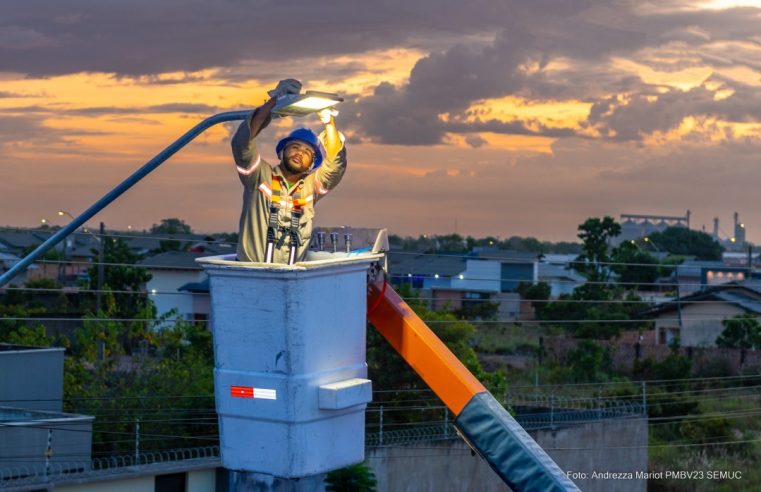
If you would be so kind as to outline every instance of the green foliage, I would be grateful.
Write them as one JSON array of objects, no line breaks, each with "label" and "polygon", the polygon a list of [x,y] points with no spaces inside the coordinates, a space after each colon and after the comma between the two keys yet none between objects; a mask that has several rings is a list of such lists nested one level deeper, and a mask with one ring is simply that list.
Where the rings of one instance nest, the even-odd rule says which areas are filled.
[{"label": "green foliage", "polygon": [[[577,259],[577,270],[585,274],[590,282],[604,282],[608,280],[609,274],[609,268],[605,264],[611,261],[608,251],[610,240],[620,234],[621,226],[611,217],[607,216],[602,219],[596,218],[589,218],[582,224],[578,226],[578,236],[582,241],[582,253]],[[593,285],[589,287],[599,288],[603,287]]]},{"label": "green foliage", "polygon": [[[641,362],[636,360],[633,371],[634,375],[643,379],[660,381],[669,380],[667,384],[648,385],[648,415],[652,418],[672,418],[678,421],[684,416],[693,412],[698,408],[698,403],[691,394],[685,392],[690,388],[686,379],[691,377],[691,360],[674,350],[663,362],[656,362],[652,359],[646,359]],[[669,427],[663,427],[663,432],[669,432]]]},{"label": "green foliage", "polygon": [[467,320],[496,321],[499,309],[499,303],[486,301],[487,300],[463,300],[461,309],[452,310],[452,314],[459,319]]},{"label": "green foliage", "polygon": [[[118,323],[89,320],[77,332],[73,355],[65,359],[64,389],[67,411],[97,415],[94,430],[94,452],[123,453],[135,449],[132,439],[114,439],[114,432],[129,436],[135,435],[135,421],[140,420],[141,435],[176,436],[162,439],[143,439],[141,449],[147,450],[161,448],[204,445],[215,442],[213,436],[216,432],[216,419],[210,418],[213,414],[213,360],[211,334],[202,326],[191,323],[179,322],[159,330],[153,322],[146,328],[148,353],[145,357],[134,354],[129,360],[119,357],[129,350],[124,345],[127,338]],[[99,342],[104,345],[105,356],[102,360],[97,356]],[[154,417],[162,414],[171,414],[171,421]]]},{"label": "green foliage", "polygon": [[702,444],[702,450],[707,454],[723,453],[727,450],[740,453],[744,451],[739,446],[732,446],[725,448],[721,446],[714,446],[716,442],[737,440],[737,436],[734,435],[731,422],[723,417],[718,416],[709,418],[703,417],[699,419],[686,419],[680,425],[679,430],[684,439],[691,444]]},{"label": "green foliage", "polygon": [[730,348],[761,349],[761,325],[755,315],[743,314],[721,321],[724,328],[721,334],[716,340],[717,347]]},{"label": "green foliage", "polygon": [[674,255],[678,255],[693,256],[700,260],[721,260],[722,254],[724,248],[708,234],[683,227],[670,227],[663,231],[651,234],[649,237],[658,248],[669,252]]},{"label": "green foliage", "polygon": [[372,492],[376,490],[377,481],[373,472],[365,463],[360,463],[329,472],[325,478],[326,491],[337,492]]},{"label": "green foliage", "polygon": [[[161,220],[159,224],[153,224],[150,230],[151,234],[156,235],[169,236],[177,234],[192,234],[192,228],[182,220],[178,218],[169,218]],[[159,248],[154,253],[170,251],[183,251],[189,249],[190,243],[171,239],[169,240],[161,240]]]},{"label": "green foliage", "polygon": [[650,287],[657,279],[661,273],[658,260],[647,252],[643,251],[635,244],[629,241],[625,241],[611,251],[611,260],[614,264],[610,268],[619,275],[618,282],[624,284],[629,288],[635,288]]},{"label": "green foliage", "polygon": [[43,314],[47,312],[46,308],[38,305],[30,308],[29,304],[40,304],[38,303],[28,302],[28,293],[21,291],[10,291],[5,295],[6,299],[0,305],[0,342],[4,342],[11,343],[10,339],[15,332],[28,327],[28,322],[25,318],[35,317]]},{"label": "green foliage", "polygon": [[582,340],[575,349],[569,352],[566,362],[567,380],[576,383],[587,383],[606,382],[610,380],[613,373],[613,364],[610,349],[602,346],[590,340]]},{"label": "green foliage", "polygon": [[[144,286],[151,278],[151,274],[145,269],[134,265],[141,258],[130,250],[126,241],[122,238],[103,237],[104,255],[104,278],[102,290],[112,291],[103,295],[101,308],[105,316],[124,319],[135,318],[140,314],[152,313],[153,309],[153,304],[144,291]],[[88,271],[90,282],[89,289],[98,290],[98,266],[93,266]],[[94,295],[90,295],[89,302],[94,305]]]},{"label": "green foliage", "polygon": [[54,346],[65,347],[69,347],[69,341],[64,336],[54,340],[46,334],[46,329],[41,325],[39,325],[31,328],[24,326],[20,327],[16,330],[9,333],[7,337],[2,341],[11,344],[38,347],[49,347]]},{"label": "green foliage", "polygon": [[531,304],[535,314],[537,317],[541,318],[544,312],[551,294],[551,288],[549,284],[545,282],[529,283],[525,282],[521,282],[516,289],[522,299],[527,299],[531,300]]},{"label": "green foliage", "polygon": [[641,328],[650,329],[651,322],[633,323],[620,323],[630,319],[637,319],[641,310],[646,309],[646,304],[641,303],[641,299],[635,292],[612,286],[601,288],[586,284],[579,287],[570,295],[562,295],[555,301],[546,304],[542,310],[537,313],[539,318],[543,320],[556,320],[558,326],[562,326],[570,333],[579,338],[609,339],[618,336],[622,328],[630,330]]}]

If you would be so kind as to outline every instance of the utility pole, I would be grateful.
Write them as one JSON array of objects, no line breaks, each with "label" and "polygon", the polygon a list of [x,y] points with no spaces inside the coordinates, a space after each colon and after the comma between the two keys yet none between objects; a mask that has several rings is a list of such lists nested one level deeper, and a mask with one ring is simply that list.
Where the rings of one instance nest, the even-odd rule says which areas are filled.
[{"label": "utility pole", "polygon": [[96,305],[96,312],[100,312],[102,305],[102,290],[104,282],[104,254],[105,232],[105,227],[103,222],[100,222],[99,250],[98,261],[98,278],[97,282]]}]

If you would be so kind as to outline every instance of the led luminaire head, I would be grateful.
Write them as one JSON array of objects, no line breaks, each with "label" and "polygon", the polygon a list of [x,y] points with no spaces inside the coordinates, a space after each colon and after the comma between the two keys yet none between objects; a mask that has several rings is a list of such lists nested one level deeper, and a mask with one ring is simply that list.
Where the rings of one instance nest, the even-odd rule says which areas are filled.
[{"label": "led luminaire head", "polygon": [[278,97],[276,105],[272,110],[273,113],[283,116],[304,116],[336,105],[344,100],[344,99],[336,94],[316,91],[307,91],[303,94],[288,94]]}]

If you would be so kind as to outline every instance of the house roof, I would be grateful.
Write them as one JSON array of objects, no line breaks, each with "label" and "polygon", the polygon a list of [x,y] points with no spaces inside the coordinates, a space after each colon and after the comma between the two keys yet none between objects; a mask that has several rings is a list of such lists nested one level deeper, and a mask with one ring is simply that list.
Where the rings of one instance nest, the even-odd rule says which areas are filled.
[{"label": "house roof", "polygon": [[183,285],[177,290],[181,291],[186,291],[194,293],[210,293],[210,282],[208,277],[200,282],[190,282]]},{"label": "house roof", "polygon": [[475,257],[486,260],[495,260],[504,263],[532,263],[538,260],[539,254],[530,252],[523,252],[507,250],[483,250],[475,253]]},{"label": "house roof", "polygon": [[20,250],[31,246],[40,244],[50,236],[50,233],[46,233],[37,231],[29,230],[20,229],[16,230],[4,230],[0,231],[0,242],[6,245],[10,250]]},{"label": "house roof", "polygon": [[761,314],[761,302],[758,298],[753,298],[738,292],[719,291],[714,294],[716,298],[720,299],[733,304],[746,310],[757,314]]},{"label": "house roof", "polygon": [[542,279],[553,278],[567,279],[579,282],[585,282],[586,280],[583,276],[571,269],[567,269],[556,265],[545,263],[538,263],[538,277],[541,282]]},{"label": "house roof", "polygon": [[146,258],[138,262],[139,265],[149,269],[172,269],[185,270],[189,269],[196,270],[202,270],[202,267],[195,262],[196,258],[207,256],[209,253],[176,251],[169,251]]},{"label": "house roof", "polygon": [[[746,282],[721,284],[681,298],[680,303],[688,303],[712,299],[727,302],[750,312],[761,314],[761,282],[756,280]],[[647,311],[643,314],[650,315],[656,315],[677,310],[679,305],[675,299],[658,305]]]},{"label": "house roof", "polygon": [[413,274],[431,276],[437,274],[446,277],[451,277],[461,273],[466,269],[465,257],[458,255],[433,254],[417,252],[398,252],[392,251],[388,253],[388,266],[390,275],[402,275]]}]

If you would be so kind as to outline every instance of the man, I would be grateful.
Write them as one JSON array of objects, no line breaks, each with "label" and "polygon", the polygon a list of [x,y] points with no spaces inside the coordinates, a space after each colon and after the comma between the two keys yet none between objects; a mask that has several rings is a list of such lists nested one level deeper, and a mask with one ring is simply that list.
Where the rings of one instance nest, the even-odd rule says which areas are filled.
[{"label": "man", "polygon": [[334,117],[337,111],[327,109],[318,113],[325,128],[319,137],[306,128],[296,129],[275,146],[280,163],[273,167],[261,158],[254,138],[271,122],[273,108],[279,95],[300,93],[301,83],[292,79],[280,81],[276,88],[268,93],[272,97],[264,104],[255,110],[238,128],[232,140],[232,150],[240,179],[244,187],[242,212],[240,217],[237,256],[238,261],[269,262],[292,264],[305,259],[311,237],[315,203],[339,183],[346,169],[346,152],[343,135],[336,129]]}]

